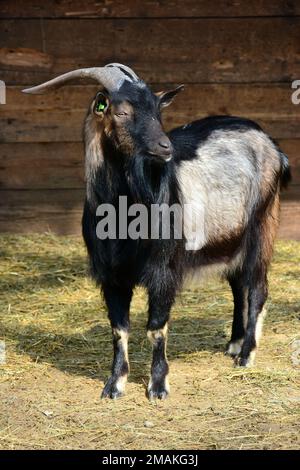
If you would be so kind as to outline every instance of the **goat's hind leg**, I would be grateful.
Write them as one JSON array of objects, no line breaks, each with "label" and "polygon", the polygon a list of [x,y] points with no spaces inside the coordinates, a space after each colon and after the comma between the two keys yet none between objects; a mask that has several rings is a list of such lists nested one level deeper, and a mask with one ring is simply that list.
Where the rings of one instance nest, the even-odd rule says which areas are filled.
[{"label": "goat's hind leg", "polygon": [[248,289],[245,282],[243,280],[242,274],[237,273],[228,279],[232,290],[234,303],[233,319],[232,328],[231,338],[227,345],[226,354],[231,356],[233,359],[237,358],[241,351],[244,339],[246,329],[248,312]]},{"label": "goat's hind leg", "polygon": [[251,366],[254,362],[256,351],[262,331],[263,320],[265,315],[265,308],[264,306],[268,296],[268,289],[267,274],[272,255],[275,235],[278,224],[279,205],[278,192],[274,200],[270,205],[259,225],[255,224],[252,232],[244,265],[244,272],[247,273],[248,297],[248,317],[244,340],[238,360],[238,365],[247,367]]},{"label": "goat's hind leg", "polygon": [[120,288],[113,288],[109,286],[103,286],[103,293],[108,309],[108,313],[112,328],[113,342],[113,354],[112,373],[105,386],[102,393],[101,398],[117,398],[124,394],[126,384],[129,371],[128,350],[129,320],[129,309],[132,296],[132,289]]},{"label": "goat's hind leg", "polygon": [[265,313],[264,305],[267,298],[268,292],[267,281],[266,274],[262,268],[252,274],[252,278],[250,282],[248,300],[249,304],[248,309],[248,321],[244,340],[237,364],[241,366],[249,367],[249,366],[253,365],[256,351],[260,338],[262,330],[262,326]]}]

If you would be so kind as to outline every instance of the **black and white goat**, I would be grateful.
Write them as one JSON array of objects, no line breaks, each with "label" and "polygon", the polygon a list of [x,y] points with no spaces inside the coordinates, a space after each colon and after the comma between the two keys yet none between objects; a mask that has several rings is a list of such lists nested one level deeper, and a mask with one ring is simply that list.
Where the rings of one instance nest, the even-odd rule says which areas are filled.
[{"label": "black and white goat", "polygon": [[[104,388],[102,396],[115,398],[123,393],[129,369],[127,349],[129,326],[129,310],[134,286],[141,285],[148,289],[149,305],[148,336],[153,345],[153,358],[148,392],[149,398],[165,398],[169,392],[166,350],[168,320],[175,297],[187,275],[196,271],[202,276],[208,271],[214,270],[227,279],[232,289],[234,301],[232,334],[227,350],[239,366],[249,366],[253,360],[261,329],[265,302],[267,297],[267,271],[271,258],[275,233],[278,224],[280,188],[290,180],[290,172],[287,158],[257,124],[249,120],[230,116],[207,117],[165,133],[161,121],[161,109],[169,104],[182,87],[156,94],[129,68],[120,64],[110,64],[104,67],[76,70],[24,91],[28,93],[42,93],[59,87],[74,79],[93,78],[101,87],[91,104],[86,118],[84,130],[87,190],[83,218],[83,234],[89,255],[93,277],[102,288],[112,328],[114,351],[112,374]],[[152,204],[191,204],[194,210],[204,214],[202,231],[204,235],[201,245],[194,251],[184,249],[188,227],[180,240],[171,235],[170,239],[99,239],[96,234],[97,221],[96,208],[103,203],[112,203],[118,210],[119,196],[127,196],[129,204],[142,203],[148,207]]]}]

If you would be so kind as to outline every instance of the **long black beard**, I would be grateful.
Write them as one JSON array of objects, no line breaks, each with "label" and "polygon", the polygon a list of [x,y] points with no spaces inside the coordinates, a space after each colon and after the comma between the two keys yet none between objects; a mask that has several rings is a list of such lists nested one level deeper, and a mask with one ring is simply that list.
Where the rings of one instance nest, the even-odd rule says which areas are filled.
[{"label": "long black beard", "polygon": [[[175,178],[173,174],[174,170],[171,162],[167,164],[154,162],[149,158],[142,155],[136,155],[131,157],[126,166],[126,170],[127,180],[131,195],[135,203],[141,203],[147,206],[154,204],[171,203],[171,183]],[[176,189],[174,186],[172,190]]]}]

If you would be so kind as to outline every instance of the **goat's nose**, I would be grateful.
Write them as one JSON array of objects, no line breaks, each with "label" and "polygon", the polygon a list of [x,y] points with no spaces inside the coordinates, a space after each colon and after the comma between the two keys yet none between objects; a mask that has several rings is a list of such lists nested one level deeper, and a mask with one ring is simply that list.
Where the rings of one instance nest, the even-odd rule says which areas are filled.
[{"label": "goat's nose", "polygon": [[169,150],[171,146],[170,142],[168,138],[163,138],[161,139],[160,139],[159,143],[158,143],[160,147],[165,148],[163,149]]}]

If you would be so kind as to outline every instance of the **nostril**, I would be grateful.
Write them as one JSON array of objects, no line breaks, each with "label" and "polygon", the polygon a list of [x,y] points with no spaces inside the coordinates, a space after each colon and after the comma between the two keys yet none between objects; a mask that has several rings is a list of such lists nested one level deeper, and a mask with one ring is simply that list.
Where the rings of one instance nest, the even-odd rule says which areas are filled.
[{"label": "nostril", "polygon": [[169,149],[170,147],[170,142],[165,140],[161,140],[160,142],[159,140],[159,146],[160,146],[165,149]]}]

